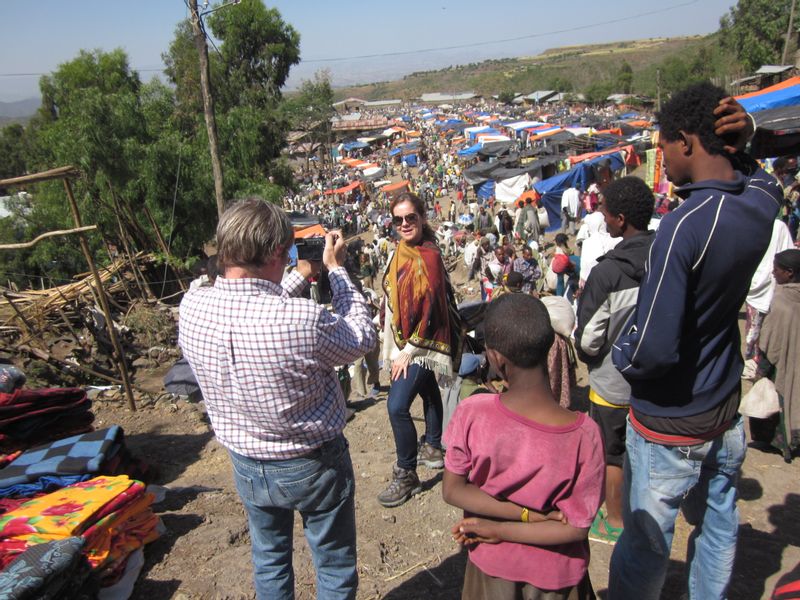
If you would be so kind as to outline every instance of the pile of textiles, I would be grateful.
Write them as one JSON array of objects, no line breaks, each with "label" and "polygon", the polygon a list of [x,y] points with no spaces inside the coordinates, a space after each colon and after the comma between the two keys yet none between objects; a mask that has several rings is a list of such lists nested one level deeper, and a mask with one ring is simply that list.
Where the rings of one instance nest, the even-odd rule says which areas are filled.
[{"label": "pile of textiles", "polygon": [[[14,576],[16,560],[22,560],[26,552],[39,545],[77,537],[83,541],[81,552],[88,562],[94,579],[103,587],[113,584],[125,575],[129,560],[141,547],[157,538],[160,521],[151,508],[154,498],[153,494],[147,492],[143,483],[123,476],[99,476],[26,501],[13,510],[0,516],[0,568],[4,569],[0,577]],[[136,567],[141,569],[141,560]],[[0,578],[0,589],[4,589]]]},{"label": "pile of textiles", "polygon": [[0,575],[0,600],[87,600],[97,598],[100,583],[92,574],[88,559],[81,553],[86,540],[78,537],[67,538],[35,545],[18,555]]},{"label": "pile of textiles", "polygon": [[[123,431],[118,425],[57,440],[19,452],[0,472],[0,600],[24,598],[127,598],[144,563],[141,548],[158,536],[159,519],[152,512],[153,494],[146,492],[144,483],[127,476],[137,471],[137,463],[132,460],[125,446]],[[84,577],[80,559],[67,569],[72,583],[64,591],[39,571],[50,574],[52,555],[41,545],[78,538],[89,577]],[[42,590],[58,589],[58,593],[40,591],[34,595],[4,593],[19,583],[23,591],[30,582],[23,581],[32,564]],[[57,565],[63,565],[67,546],[56,546],[53,551],[59,558]],[[99,595],[86,592],[99,587]],[[103,596],[111,589],[116,590],[113,596]]]},{"label": "pile of textiles", "polygon": [[[53,440],[80,433],[91,431],[94,415],[90,412],[91,402],[82,388],[50,388],[48,389],[18,389],[9,393],[0,393],[0,452],[6,455]],[[0,465],[4,462],[0,456]]]},{"label": "pile of textiles", "polygon": [[[133,462],[125,446],[123,430],[118,426],[111,427],[77,435],[58,440],[20,452],[7,465],[0,469],[0,498],[26,498],[85,480],[99,474],[115,475],[122,473],[135,473]],[[0,503],[0,510],[5,506]]]}]

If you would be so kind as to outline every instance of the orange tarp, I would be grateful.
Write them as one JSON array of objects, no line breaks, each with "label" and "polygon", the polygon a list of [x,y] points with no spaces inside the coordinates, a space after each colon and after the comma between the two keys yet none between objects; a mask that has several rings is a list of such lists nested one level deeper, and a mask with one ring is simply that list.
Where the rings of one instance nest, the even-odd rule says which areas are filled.
[{"label": "orange tarp", "polygon": [[405,180],[401,180],[400,182],[389,184],[381,188],[381,191],[388,192],[398,191],[408,187],[409,182]]},{"label": "orange tarp", "polygon": [[560,127],[559,129],[555,129],[543,132],[543,133],[533,135],[529,137],[529,141],[533,141],[546,138],[561,132],[566,131]]},{"label": "orange tarp", "polygon": [[653,126],[652,122],[645,120],[633,120],[629,121],[626,121],[626,124],[635,127],[648,128]]},{"label": "orange tarp", "polygon": [[611,134],[619,136],[622,136],[622,130],[619,128],[613,128],[609,129],[599,130],[595,131],[596,134]]},{"label": "orange tarp", "polygon": [[327,190],[323,193],[326,195],[340,194],[347,193],[355,189],[362,184],[358,181],[354,181],[346,186],[336,189],[331,190]]},{"label": "orange tarp", "polygon": [[756,91],[734,97],[738,100],[756,97],[772,92],[791,87],[800,84],[800,77],[793,77],[778,84]]},{"label": "orange tarp", "polygon": [[636,165],[641,164],[637,154],[634,152],[633,145],[629,145],[596,152],[592,152],[576,156],[569,157],[569,160],[572,165],[600,156],[616,153],[622,151],[626,151],[626,164],[631,165]]},{"label": "orange tarp", "polygon": [[312,226],[296,230],[295,233],[295,238],[304,238],[318,236],[325,236],[327,232],[321,225],[317,224]]}]

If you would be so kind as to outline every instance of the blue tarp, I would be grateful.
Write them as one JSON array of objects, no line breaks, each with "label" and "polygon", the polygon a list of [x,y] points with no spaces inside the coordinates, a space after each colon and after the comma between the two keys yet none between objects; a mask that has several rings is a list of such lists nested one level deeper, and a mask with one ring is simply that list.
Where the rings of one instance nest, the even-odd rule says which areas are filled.
[{"label": "blue tarp", "polygon": [[620,152],[596,157],[578,164],[571,169],[539,182],[534,185],[534,189],[541,195],[541,203],[547,209],[550,225],[547,231],[553,231],[561,229],[561,201],[563,192],[571,186],[585,191],[593,180],[593,172],[592,165],[610,159],[612,171],[618,171],[625,166],[624,160]]},{"label": "blue tarp", "polygon": [[396,147],[389,151],[388,155],[391,156],[395,156],[401,153],[402,151],[402,149],[400,147]]},{"label": "blue tarp", "polygon": [[795,106],[800,105],[800,84],[748,98],[743,98],[738,100],[741,105],[749,112],[757,112],[765,110],[788,106]]},{"label": "blue tarp", "polygon": [[402,162],[404,162],[407,166],[412,167],[416,166],[417,164],[417,155],[415,154],[410,154],[402,157]]},{"label": "blue tarp", "polygon": [[349,151],[356,149],[366,148],[370,146],[366,143],[358,141],[352,142],[347,142],[343,144],[343,150]]},{"label": "blue tarp", "polygon": [[458,156],[462,157],[475,155],[482,146],[481,142],[467,148],[458,151]]},{"label": "blue tarp", "polygon": [[469,131],[469,139],[473,139],[479,134],[487,133],[494,134],[498,134],[501,132],[489,126],[485,126],[480,129],[471,131]]},{"label": "blue tarp", "polygon": [[495,182],[492,180],[488,180],[483,183],[475,186],[474,187],[477,198],[487,199],[495,194]]},{"label": "blue tarp", "polygon": [[465,123],[463,120],[459,119],[446,119],[448,120],[437,122],[437,124],[436,125],[440,127],[445,127],[451,125],[461,124]]}]

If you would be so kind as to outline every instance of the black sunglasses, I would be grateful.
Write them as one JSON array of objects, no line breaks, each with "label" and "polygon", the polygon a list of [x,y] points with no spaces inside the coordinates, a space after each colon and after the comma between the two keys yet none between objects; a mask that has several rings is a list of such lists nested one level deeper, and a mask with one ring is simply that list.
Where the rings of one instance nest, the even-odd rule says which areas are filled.
[{"label": "black sunglasses", "polygon": [[418,224],[419,220],[419,215],[415,213],[410,213],[403,216],[393,216],[391,221],[393,226],[398,227],[402,225],[404,221],[409,225],[414,225]]}]

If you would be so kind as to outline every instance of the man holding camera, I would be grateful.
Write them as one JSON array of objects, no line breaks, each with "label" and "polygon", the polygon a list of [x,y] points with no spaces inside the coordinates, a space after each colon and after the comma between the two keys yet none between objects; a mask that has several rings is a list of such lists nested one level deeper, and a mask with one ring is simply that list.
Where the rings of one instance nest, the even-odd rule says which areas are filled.
[{"label": "man holding camera", "polygon": [[345,401],[333,368],[364,355],[377,342],[368,307],[344,269],[347,247],[339,231],[326,234],[322,262],[329,271],[333,311],[299,296],[310,278],[318,274],[321,264],[299,258],[296,269],[284,276],[293,239],[292,225],[280,207],[255,199],[237,202],[224,213],[217,228],[218,257],[221,275],[213,285],[187,293],[180,306],[180,345],[199,382],[215,434],[230,453],[237,490],[248,515],[257,598],[274,600],[293,598],[292,541],[294,511],[299,510],[317,570],[317,593],[320,598],[353,599],[357,590],[354,480],[347,442],[342,433],[345,423]]}]

